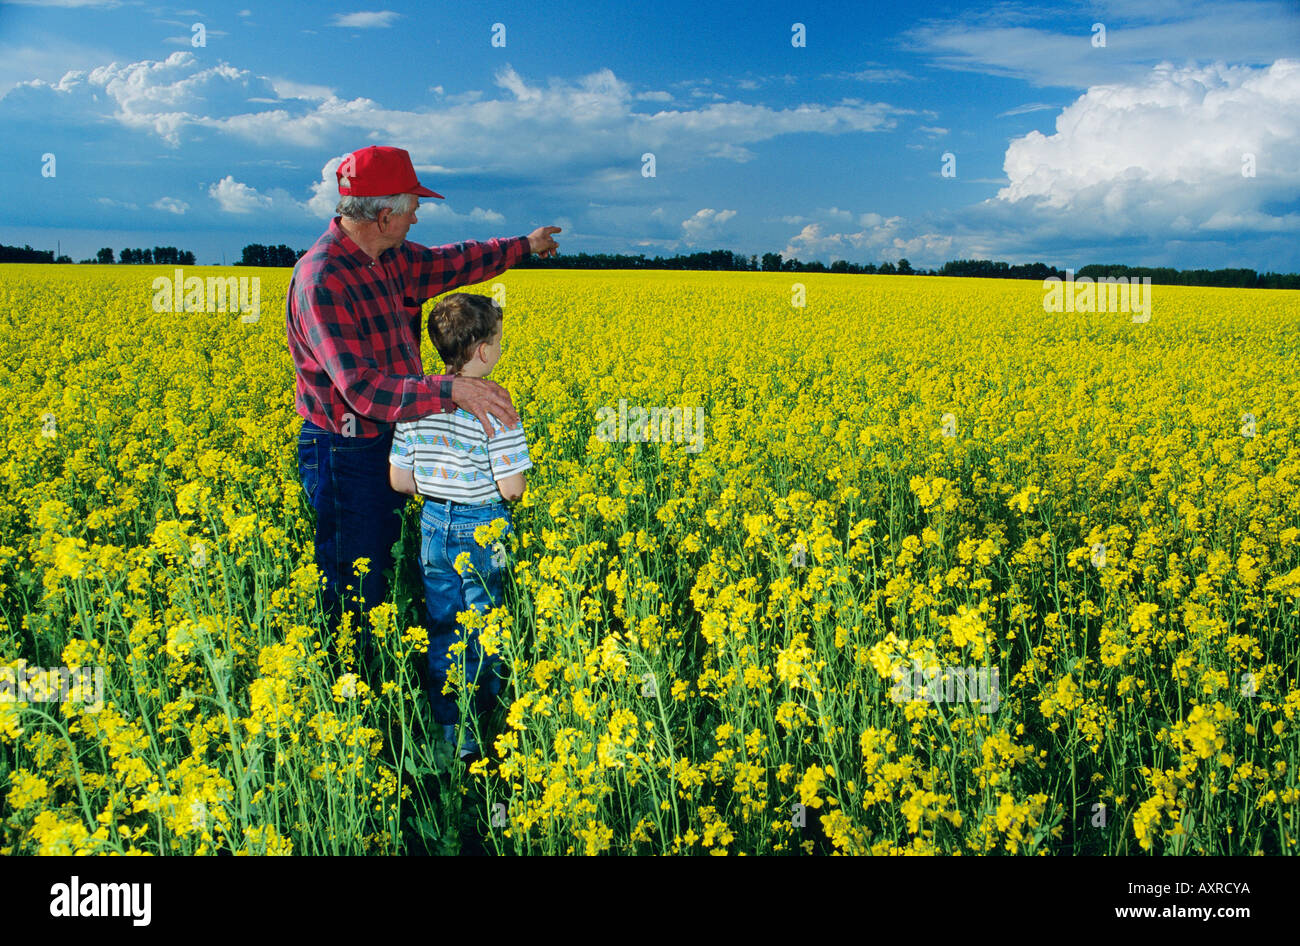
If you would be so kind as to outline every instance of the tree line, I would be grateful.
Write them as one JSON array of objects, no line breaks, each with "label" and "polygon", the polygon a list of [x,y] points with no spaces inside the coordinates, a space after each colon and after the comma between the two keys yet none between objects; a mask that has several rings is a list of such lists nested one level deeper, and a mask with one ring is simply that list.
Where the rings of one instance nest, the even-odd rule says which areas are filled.
[{"label": "tree line", "polygon": [[[143,249],[125,248],[121,250],[120,263],[132,264],[195,265],[195,256],[192,252],[180,250],[175,247],[156,247]],[[61,255],[56,259],[53,251],[36,250],[28,245],[17,247],[0,244],[0,263],[47,263],[70,264],[74,262],[68,255]],[[80,264],[112,264],[118,261],[112,248],[106,247],[98,251],[95,258],[80,260]]]},{"label": "tree line", "polygon": [[[747,256],[723,249],[669,257],[644,255],[571,253],[543,259],[530,254],[517,264],[519,268],[796,272],[973,277],[1042,280],[1053,277],[1065,280],[1067,271],[1039,262],[1013,265],[1003,261],[981,260],[952,260],[935,269],[915,269],[905,257],[895,262],[859,264],[837,259],[828,265],[819,261],[804,262],[772,252]],[[1075,278],[1123,277],[1151,279],[1152,284],[1244,288],[1271,288],[1300,289],[1300,275],[1265,272],[1242,268],[1180,270],[1168,267],[1136,267],[1118,264],[1089,264],[1076,271]],[[305,252],[283,245],[250,244],[244,247],[236,266],[292,267]],[[195,254],[172,247],[155,247],[151,249],[123,249],[117,262],[131,264],[195,265]],[[73,263],[69,257],[27,247],[0,246],[0,262]],[[114,251],[108,247],[99,250],[96,258],[80,262],[114,264]]]},{"label": "tree line", "polygon": [[[746,256],[722,250],[669,257],[615,254],[564,254],[544,260],[531,255],[516,265],[522,268],[742,271],[944,276],[1041,280],[1053,277],[1065,280],[1067,271],[1040,262],[1019,264],[988,260],[951,260],[936,269],[916,269],[905,257],[893,262],[858,264],[836,259],[828,265],[819,261],[803,262],[774,253]],[[1074,277],[1150,277],[1153,284],[1224,287],[1300,289],[1300,274],[1260,273],[1252,269],[1182,270],[1165,267],[1133,267],[1116,264],[1090,264],[1078,270]]]}]

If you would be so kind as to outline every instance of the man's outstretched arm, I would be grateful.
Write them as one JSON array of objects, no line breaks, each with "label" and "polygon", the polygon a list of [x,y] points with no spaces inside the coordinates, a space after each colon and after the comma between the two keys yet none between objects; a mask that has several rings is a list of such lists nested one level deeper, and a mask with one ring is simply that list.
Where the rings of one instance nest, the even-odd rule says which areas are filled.
[{"label": "man's outstretched arm", "polygon": [[409,287],[417,304],[455,288],[475,284],[499,275],[530,253],[546,258],[557,254],[558,246],[551,235],[562,231],[559,227],[547,226],[539,228],[527,236],[494,239],[482,242],[468,241],[436,247],[427,247],[407,241],[401,249],[409,267],[408,273]]}]

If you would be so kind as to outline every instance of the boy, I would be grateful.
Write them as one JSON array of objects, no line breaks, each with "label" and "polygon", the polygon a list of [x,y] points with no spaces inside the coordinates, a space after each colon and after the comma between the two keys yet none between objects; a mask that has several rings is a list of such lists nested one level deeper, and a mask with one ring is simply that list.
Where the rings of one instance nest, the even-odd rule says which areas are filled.
[{"label": "boy", "polygon": [[[474,608],[482,612],[502,604],[503,548],[481,547],[474,538],[475,529],[502,518],[506,524],[502,538],[513,529],[507,502],[519,499],[525,491],[524,471],[532,467],[521,423],[507,430],[494,415],[488,414],[496,432],[489,440],[481,424],[467,411],[459,409],[452,413],[438,413],[396,424],[390,456],[390,483],[395,491],[423,497],[421,555],[427,611],[430,619],[428,661],[430,703],[447,740],[456,749],[459,712],[456,701],[442,692],[452,660],[464,660],[465,681],[478,683],[474,710],[481,725],[501,692],[500,658],[482,654],[476,632],[469,637],[463,657],[450,657],[447,650],[456,642],[457,612]],[[428,333],[452,376],[485,378],[499,360],[504,313],[490,297],[457,292],[438,301],[429,316]],[[459,742],[460,759],[479,754],[479,747],[467,729]],[[459,556],[467,553],[471,567],[461,576],[454,567]]]}]

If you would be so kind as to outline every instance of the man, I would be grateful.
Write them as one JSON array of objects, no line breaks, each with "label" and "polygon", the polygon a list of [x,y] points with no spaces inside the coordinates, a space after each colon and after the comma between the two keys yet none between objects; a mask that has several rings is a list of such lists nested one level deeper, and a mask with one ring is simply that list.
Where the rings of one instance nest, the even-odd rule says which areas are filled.
[{"label": "man", "polygon": [[[439,294],[499,275],[530,252],[544,258],[557,254],[556,227],[542,227],[525,236],[429,248],[406,240],[421,197],[443,197],[419,184],[408,151],[373,145],[347,156],[336,173],[341,198],[329,228],[296,264],[286,298],[287,339],[296,369],[296,410],[304,419],[298,438],[299,471],[307,498],[316,514],[315,559],[325,578],[323,605],[334,633],[344,610],[355,610],[364,669],[369,637],[364,611],[386,600],[393,545],[400,539],[404,496],[389,485],[388,459],[395,422],[462,407],[475,415],[492,437],[488,411],[510,427],[519,420],[506,390],[489,380],[424,374],[420,354],[421,303]],[[369,558],[368,571],[357,581],[352,566],[356,558]]]}]

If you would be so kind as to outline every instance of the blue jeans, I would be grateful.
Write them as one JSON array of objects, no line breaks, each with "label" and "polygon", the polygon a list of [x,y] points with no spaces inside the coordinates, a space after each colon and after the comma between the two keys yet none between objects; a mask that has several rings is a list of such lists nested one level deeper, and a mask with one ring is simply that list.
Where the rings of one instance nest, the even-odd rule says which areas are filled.
[{"label": "blue jeans", "polygon": [[[391,489],[388,472],[392,430],[371,438],[347,437],[324,430],[305,419],[298,437],[298,460],[300,476],[308,502],[315,512],[315,561],[326,579],[321,602],[334,639],[344,609],[354,612],[360,668],[364,671],[370,649],[370,632],[364,611],[387,600],[390,586],[384,572],[393,568],[392,548],[401,536],[401,512],[408,497]],[[369,572],[361,579],[360,586],[349,591],[347,586],[357,584],[351,565],[360,557],[370,558]],[[354,599],[359,595],[364,599],[364,607]]]},{"label": "blue jeans", "polygon": [[[502,517],[507,523],[501,542],[513,529],[509,509],[500,501],[479,506],[451,505],[426,497],[421,516],[422,536],[420,557],[424,579],[426,607],[430,619],[428,661],[429,697],[436,723],[447,725],[459,723],[460,714],[456,698],[441,693],[451,666],[464,660],[464,680],[478,684],[472,709],[481,721],[495,706],[503,685],[503,663],[498,654],[483,655],[476,631],[467,636],[465,654],[448,656],[448,650],[457,640],[457,612],[474,609],[482,613],[503,604],[502,587],[506,565],[504,553],[476,544],[474,530]],[[474,570],[462,576],[455,571],[454,561],[463,552],[468,552]]]}]

